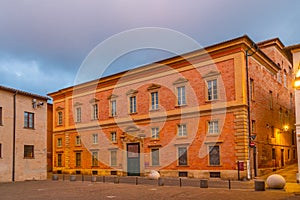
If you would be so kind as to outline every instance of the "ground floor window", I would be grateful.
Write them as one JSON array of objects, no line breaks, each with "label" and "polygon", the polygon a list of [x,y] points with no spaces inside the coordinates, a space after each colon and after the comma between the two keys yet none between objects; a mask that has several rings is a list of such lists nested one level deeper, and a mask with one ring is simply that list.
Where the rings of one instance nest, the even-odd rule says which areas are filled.
[{"label": "ground floor window", "polygon": [[213,166],[217,166],[220,165],[220,150],[219,146],[209,146],[209,165]]},{"label": "ground floor window", "polygon": [[155,149],[151,149],[151,162],[152,166],[159,166],[159,149],[157,148]]},{"label": "ground floor window", "polygon": [[183,166],[188,164],[187,161],[187,147],[178,147],[178,165],[180,166],[184,165]]},{"label": "ground floor window", "polygon": [[92,151],[92,166],[98,166],[98,151],[94,151],[93,153]]},{"label": "ground floor window", "polygon": [[110,157],[110,162],[111,166],[117,166],[117,151],[115,150],[111,150],[113,151],[110,151],[111,156]]},{"label": "ground floor window", "polygon": [[80,167],[81,165],[81,154],[82,153],[78,152],[76,154],[76,167]]},{"label": "ground floor window", "polygon": [[59,153],[57,155],[57,166],[60,167],[62,166],[62,155],[63,154]]},{"label": "ground floor window", "polygon": [[24,158],[34,158],[34,145],[24,145]]}]

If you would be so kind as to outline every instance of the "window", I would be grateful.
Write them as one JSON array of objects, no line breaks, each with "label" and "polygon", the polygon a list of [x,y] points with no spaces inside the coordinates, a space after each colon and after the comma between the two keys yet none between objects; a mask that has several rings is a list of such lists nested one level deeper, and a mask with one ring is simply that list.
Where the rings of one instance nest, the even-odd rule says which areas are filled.
[{"label": "window", "polygon": [[2,107],[0,107],[0,126],[3,125],[2,116]]},{"label": "window", "polygon": [[24,145],[24,158],[34,158],[34,146],[32,145]]},{"label": "window", "polygon": [[184,124],[179,124],[178,127],[178,135],[179,137],[183,137],[187,136],[187,132],[186,125]]},{"label": "window", "polygon": [[113,142],[117,142],[117,136],[116,132],[111,132],[111,141]]},{"label": "window", "polygon": [[159,166],[159,149],[158,148],[156,149],[151,149],[151,162],[152,166]]},{"label": "window", "polygon": [[254,80],[252,79],[250,79],[250,83],[249,88],[250,86],[249,90],[249,94],[251,95],[249,95],[250,101],[254,100],[255,95],[254,84]]},{"label": "window", "polygon": [[159,137],[159,128],[151,128],[151,138],[154,139],[158,139]]},{"label": "window", "polygon": [[220,155],[219,146],[209,146],[209,165],[213,166],[217,166],[220,165]]},{"label": "window", "polygon": [[179,106],[186,105],[186,95],[185,86],[179,86],[181,87],[177,87],[177,105]]},{"label": "window", "polygon": [[92,107],[93,113],[92,114],[92,118],[93,120],[97,120],[98,118],[98,104],[93,104]]},{"label": "window", "polygon": [[275,160],[276,158],[276,153],[275,148],[272,148],[272,152],[271,156],[272,154],[272,159]]},{"label": "window", "polygon": [[208,80],[207,83],[207,99],[210,101],[219,99],[218,98],[218,92],[217,83],[217,79],[212,79],[214,80]]},{"label": "window", "polygon": [[62,138],[57,138],[57,147],[62,147]]},{"label": "window", "polygon": [[77,107],[76,110],[76,122],[81,122],[81,107]]},{"label": "window", "polygon": [[111,157],[110,155],[110,160],[111,166],[117,166],[117,150],[111,150],[110,153]]},{"label": "window", "polygon": [[0,142],[0,158],[2,158],[2,144]]},{"label": "window", "polygon": [[130,99],[130,113],[136,113],[136,96],[132,96],[128,99]]},{"label": "window", "polygon": [[152,92],[151,95],[151,110],[155,110],[159,109],[158,94],[158,92]]},{"label": "window", "polygon": [[213,121],[209,121],[208,124],[208,133],[211,134],[219,134],[219,125],[218,121],[214,120]]},{"label": "window", "polygon": [[286,70],[284,70],[283,79],[284,88],[285,87],[287,87],[287,74]]},{"label": "window", "polygon": [[281,107],[279,110],[279,117],[280,123],[280,127],[283,127],[283,112]]},{"label": "window", "polygon": [[57,155],[57,167],[61,167],[62,165],[62,155],[63,154],[59,153]]},{"label": "window", "polygon": [[92,166],[98,166],[98,151],[93,151],[92,154]]},{"label": "window", "polygon": [[92,137],[92,142],[93,144],[97,144],[98,142],[98,134],[93,134]]},{"label": "window", "polygon": [[290,93],[290,109],[293,109],[293,101],[294,103],[293,99],[293,95],[294,94]]},{"label": "window", "polygon": [[269,91],[269,103],[270,109],[273,109],[273,95],[272,91]]},{"label": "window", "polygon": [[33,129],[34,127],[34,113],[26,112],[24,112],[24,128],[29,128]]},{"label": "window", "polygon": [[113,117],[117,115],[117,110],[116,105],[117,107],[116,102],[116,100],[111,100],[111,116]]},{"label": "window", "polygon": [[178,165],[181,166],[186,166],[187,164],[187,147],[178,147]]},{"label": "window", "polygon": [[57,123],[58,125],[62,125],[63,121],[63,115],[61,111],[59,111],[58,114],[58,122]]},{"label": "window", "polygon": [[80,136],[76,136],[75,141],[76,146],[77,145],[81,145],[81,140]]},{"label": "window", "polygon": [[[280,70],[277,74],[277,80],[280,84],[281,82],[281,72]],[[280,66],[280,65],[279,64],[279,66]]]},{"label": "window", "polygon": [[75,157],[76,155],[76,164],[75,162],[76,167],[80,167],[81,165],[81,153],[80,152],[76,152]]}]

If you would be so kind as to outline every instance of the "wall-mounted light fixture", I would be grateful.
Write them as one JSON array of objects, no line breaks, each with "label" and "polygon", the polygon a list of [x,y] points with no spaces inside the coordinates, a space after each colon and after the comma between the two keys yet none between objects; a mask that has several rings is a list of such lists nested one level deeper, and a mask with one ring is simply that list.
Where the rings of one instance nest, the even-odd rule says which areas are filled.
[{"label": "wall-mounted light fixture", "polygon": [[35,99],[32,100],[32,105],[35,110],[37,107],[40,107],[44,105],[44,103],[42,102],[37,102],[37,100]]}]

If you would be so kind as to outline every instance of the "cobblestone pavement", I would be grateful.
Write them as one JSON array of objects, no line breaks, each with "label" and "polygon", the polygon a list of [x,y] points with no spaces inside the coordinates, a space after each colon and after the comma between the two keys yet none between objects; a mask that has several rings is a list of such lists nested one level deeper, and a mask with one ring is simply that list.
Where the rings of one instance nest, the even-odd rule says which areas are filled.
[{"label": "cobblestone pavement", "polygon": [[164,199],[180,200],[185,199],[185,200],[194,199],[207,199],[211,200],[216,199],[220,200],[224,199],[247,200],[257,200],[261,199],[266,200],[289,200],[300,199],[300,197],[292,193],[288,193],[283,190],[277,190],[255,191],[252,189],[233,189],[231,190],[223,188],[210,188],[184,187],[165,186],[147,185],[119,184],[97,182],[67,181],[55,181],[48,180],[44,181],[30,181],[10,183],[0,183],[0,200],[30,200],[34,199],[53,200],[59,199],[60,200],[96,200],[114,199],[118,200],[122,199],[127,200],[145,199],[149,200],[153,199],[157,200]]}]

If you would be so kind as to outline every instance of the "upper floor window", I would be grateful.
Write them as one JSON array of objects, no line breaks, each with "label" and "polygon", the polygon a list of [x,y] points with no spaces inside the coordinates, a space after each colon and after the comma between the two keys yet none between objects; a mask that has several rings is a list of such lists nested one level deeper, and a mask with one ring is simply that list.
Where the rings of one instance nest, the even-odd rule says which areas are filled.
[{"label": "upper floor window", "polygon": [[159,102],[158,92],[157,91],[155,92],[151,92],[151,110],[155,110],[159,109],[159,104],[158,100]]},{"label": "upper floor window", "polygon": [[3,125],[2,116],[2,107],[0,107],[0,126]]},{"label": "upper floor window", "polygon": [[187,131],[186,124],[179,124],[177,127],[178,130],[177,131],[178,133],[176,134],[180,137],[184,137],[187,136]]},{"label": "upper floor window", "polygon": [[24,145],[24,158],[34,158],[34,146],[32,145]]},{"label": "upper floor window", "polygon": [[26,112],[24,112],[24,128],[29,128],[33,129],[34,127],[34,113]]},{"label": "upper floor window", "polygon": [[92,137],[92,142],[93,144],[97,144],[98,142],[98,134],[93,134]]},{"label": "upper floor window", "polygon": [[112,100],[110,101],[111,105],[111,115],[112,117],[117,116],[117,104],[116,100]]},{"label": "upper floor window", "polygon": [[57,147],[62,147],[62,138],[57,138]]},{"label": "upper floor window", "polygon": [[75,163],[76,167],[80,167],[81,165],[81,153],[80,152],[76,152],[75,155],[76,160]]},{"label": "upper floor window", "polygon": [[76,114],[75,118],[76,120],[76,122],[81,122],[81,107],[77,107],[75,110]]},{"label": "upper floor window", "polygon": [[178,147],[178,165],[181,166],[186,166],[188,164],[187,159],[188,161],[187,154],[187,147]]},{"label": "upper floor window", "polygon": [[177,88],[177,105],[179,106],[186,105],[186,90],[185,86],[180,86],[178,87]]},{"label": "upper floor window", "polygon": [[58,117],[57,125],[62,125],[63,123],[63,113],[60,111],[57,113]]},{"label": "upper floor window", "polygon": [[75,141],[76,146],[77,145],[81,145],[81,140],[80,136],[76,136]]},{"label": "upper floor window", "polygon": [[284,87],[287,87],[287,74],[286,70],[284,70],[283,77],[283,81]]},{"label": "upper floor window", "polygon": [[136,96],[132,96],[129,98],[130,104],[130,109],[129,107],[130,113],[136,113]]},{"label": "upper floor window", "polygon": [[253,120],[251,122],[251,133],[254,134],[256,133],[256,122],[257,121]]},{"label": "upper floor window", "polygon": [[211,120],[213,121],[208,121],[208,133],[211,134],[219,134],[219,122],[216,120]]},{"label": "upper floor window", "polygon": [[117,133],[115,132],[111,132],[111,141],[113,142],[117,142]]},{"label": "upper floor window", "polygon": [[212,100],[217,100],[218,98],[218,94],[217,79],[212,79],[214,80],[207,80],[207,100],[211,101]]},{"label": "upper floor window", "polygon": [[277,76],[277,81],[280,83],[282,83],[281,76],[281,71],[278,71]]},{"label": "upper floor window", "polygon": [[151,138],[154,139],[158,139],[159,137],[159,128],[151,128]]},{"label": "upper floor window", "polygon": [[62,155],[63,154],[59,153],[57,155],[57,167],[61,167],[62,165]]},{"label": "upper floor window", "polygon": [[98,104],[93,104],[92,107],[92,118],[93,120],[97,120],[98,118]]}]

